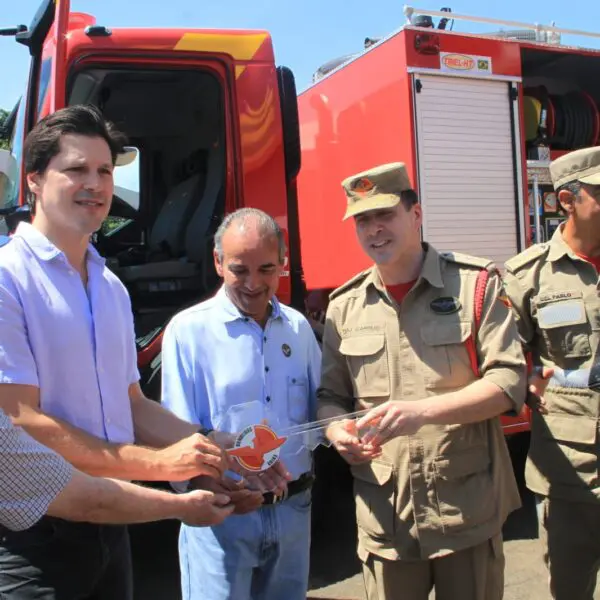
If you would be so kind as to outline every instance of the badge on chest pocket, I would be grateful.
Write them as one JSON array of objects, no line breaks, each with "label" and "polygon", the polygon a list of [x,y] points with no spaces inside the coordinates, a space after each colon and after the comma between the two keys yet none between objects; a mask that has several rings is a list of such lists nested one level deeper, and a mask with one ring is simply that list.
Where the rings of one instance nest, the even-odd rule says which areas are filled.
[{"label": "badge on chest pocket", "polygon": [[555,359],[566,358],[584,358],[590,356],[591,350],[589,339],[590,332],[582,293],[574,291],[559,291],[539,296],[533,300],[537,309],[536,314],[538,325],[549,351]]}]

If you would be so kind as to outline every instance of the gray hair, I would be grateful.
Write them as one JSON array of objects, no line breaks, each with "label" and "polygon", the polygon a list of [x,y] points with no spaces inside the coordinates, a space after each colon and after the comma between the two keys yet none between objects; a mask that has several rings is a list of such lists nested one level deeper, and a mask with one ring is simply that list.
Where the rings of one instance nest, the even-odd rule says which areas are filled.
[{"label": "gray hair", "polygon": [[277,240],[278,248],[278,255],[280,264],[284,263],[286,251],[287,251],[283,231],[277,223],[275,219],[263,211],[255,208],[246,207],[237,210],[227,215],[222,222],[216,232],[214,238],[214,247],[220,262],[223,260],[222,240],[225,233],[232,225],[239,225],[241,230],[250,222],[255,222],[260,235],[266,237],[273,237]]},{"label": "gray hair", "polygon": [[559,187],[556,191],[558,212],[564,215],[567,214],[564,208],[558,199],[558,196],[561,191],[567,191],[573,194],[577,200],[580,198],[580,194],[582,187],[582,185],[580,181],[575,180],[567,183]]},{"label": "gray hair", "polygon": [[557,194],[561,191],[568,191],[574,195],[578,197],[582,186],[581,182],[577,181],[571,181],[561,186],[556,190]]}]

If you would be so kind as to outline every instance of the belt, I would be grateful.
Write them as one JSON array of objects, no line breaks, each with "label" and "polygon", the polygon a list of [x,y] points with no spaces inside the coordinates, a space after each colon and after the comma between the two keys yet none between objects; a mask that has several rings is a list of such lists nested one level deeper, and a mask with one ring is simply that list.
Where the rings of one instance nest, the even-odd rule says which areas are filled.
[{"label": "belt", "polygon": [[282,495],[277,496],[272,492],[263,493],[263,505],[272,505],[280,503],[291,497],[311,488],[314,482],[314,476],[309,473],[304,473],[297,479],[288,483],[286,490]]}]

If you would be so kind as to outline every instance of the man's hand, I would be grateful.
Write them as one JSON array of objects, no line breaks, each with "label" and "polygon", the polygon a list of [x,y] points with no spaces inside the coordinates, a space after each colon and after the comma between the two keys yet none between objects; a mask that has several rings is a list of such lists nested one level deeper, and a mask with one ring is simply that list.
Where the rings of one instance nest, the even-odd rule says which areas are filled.
[{"label": "man's hand", "polygon": [[242,480],[237,482],[226,476],[218,480],[207,476],[200,476],[191,481],[191,485],[194,489],[201,490],[209,490],[217,494],[228,496],[233,507],[234,514],[245,514],[258,509],[263,505],[263,495],[261,491],[254,491],[247,488]]},{"label": "man's hand", "polygon": [[543,397],[549,381],[554,373],[553,369],[549,367],[543,367],[540,369],[535,369],[531,376],[529,378],[527,401],[527,405],[532,409],[537,411],[542,414],[547,414],[547,410],[545,401]]},{"label": "man's hand", "polygon": [[159,466],[165,473],[165,479],[172,481],[184,481],[200,475],[207,475],[218,479],[228,467],[228,458],[221,447],[203,435],[196,433],[180,441],[157,452],[159,459]]},{"label": "man's hand", "polygon": [[223,522],[234,510],[234,505],[230,503],[230,497],[227,495],[204,490],[197,490],[183,494],[178,497],[181,501],[182,505],[180,520],[186,524],[192,526],[208,526],[217,525]]},{"label": "man's hand", "polygon": [[270,468],[260,473],[253,473],[243,470],[241,473],[248,482],[251,488],[260,490],[261,493],[268,492],[272,492],[278,496],[282,495],[286,490],[288,481],[290,481],[292,477],[283,464],[281,459]]},{"label": "man's hand", "polygon": [[351,465],[356,465],[368,462],[382,454],[380,448],[374,448],[370,443],[365,443],[359,439],[357,429],[357,424],[354,420],[346,419],[341,419],[330,424],[326,430],[325,435],[332,443],[334,447],[345,461]]},{"label": "man's hand", "polygon": [[373,447],[378,448],[386,442],[396,437],[406,435],[412,435],[418,432],[424,424],[423,404],[418,401],[387,401],[371,410],[357,421],[356,425],[359,431],[364,428],[369,428],[367,432],[362,438],[363,442],[369,444]]}]

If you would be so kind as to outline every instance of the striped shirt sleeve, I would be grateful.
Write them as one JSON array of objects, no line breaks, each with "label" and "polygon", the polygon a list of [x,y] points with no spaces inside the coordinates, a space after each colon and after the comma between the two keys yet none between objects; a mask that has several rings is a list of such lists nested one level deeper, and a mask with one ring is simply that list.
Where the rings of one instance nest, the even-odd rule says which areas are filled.
[{"label": "striped shirt sleeve", "polygon": [[69,482],[74,468],[60,456],[33,439],[21,429],[14,426],[6,415],[0,411],[0,458],[2,465],[0,472],[0,525],[16,531],[27,529],[36,523],[47,511],[48,507]]}]

